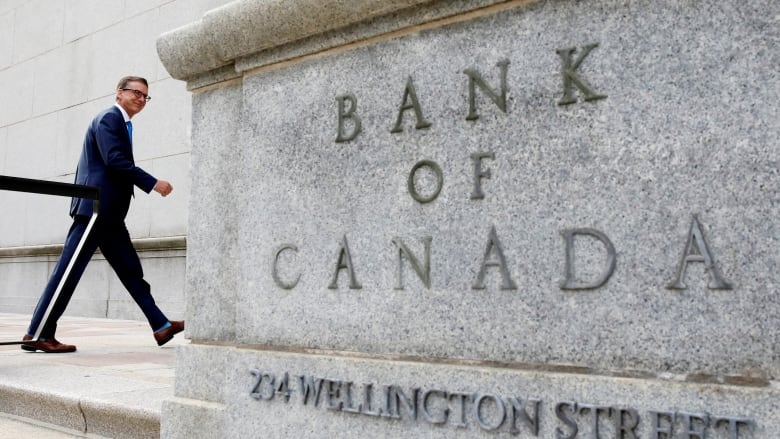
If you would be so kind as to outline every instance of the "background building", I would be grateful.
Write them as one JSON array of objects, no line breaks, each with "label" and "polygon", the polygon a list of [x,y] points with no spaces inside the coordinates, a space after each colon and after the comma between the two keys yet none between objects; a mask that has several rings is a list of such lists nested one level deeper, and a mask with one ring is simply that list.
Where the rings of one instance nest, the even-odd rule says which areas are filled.
[{"label": "background building", "polygon": [[[136,163],[156,177],[171,181],[175,189],[168,198],[136,191],[127,224],[142,260],[146,276],[161,307],[173,319],[184,315],[184,286],[189,180],[191,101],[184,82],[172,79],[160,63],[155,42],[161,33],[199,19],[207,11],[229,2],[224,0],[0,0],[0,174],[72,183],[86,125],[98,111],[113,104],[117,80],[126,74],[147,77],[152,98],[145,110],[133,118]],[[0,312],[31,313],[58,256],[70,221],[68,216],[69,198],[0,192]],[[103,258],[97,253],[85,274],[65,315],[140,319],[144,318]]]}]

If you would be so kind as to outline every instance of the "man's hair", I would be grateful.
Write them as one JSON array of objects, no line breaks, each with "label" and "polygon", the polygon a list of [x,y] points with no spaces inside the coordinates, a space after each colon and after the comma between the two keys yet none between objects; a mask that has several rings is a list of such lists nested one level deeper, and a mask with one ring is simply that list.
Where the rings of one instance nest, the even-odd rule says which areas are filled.
[{"label": "man's hair", "polygon": [[146,87],[148,87],[148,83],[146,79],[142,77],[134,76],[126,76],[122,78],[118,82],[117,86],[117,90],[119,90],[125,88],[129,82],[139,82],[143,83]]}]

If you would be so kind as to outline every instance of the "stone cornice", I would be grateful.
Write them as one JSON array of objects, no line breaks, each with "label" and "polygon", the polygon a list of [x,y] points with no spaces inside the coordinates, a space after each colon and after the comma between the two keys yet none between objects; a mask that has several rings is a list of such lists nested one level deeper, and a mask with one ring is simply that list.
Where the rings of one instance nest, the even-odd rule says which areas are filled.
[{"label": "stone cornice", "polygon": [[188,81],[190,88],[197,88],[239,77],[248,70],[386,35],[406,29],[410,32],[418,31],[418,26],[459,17],[466,17],[471,13],[488,13],[498,8],[509,8],[531,3],[535,0],[309,0],[238,0],[205,13],[201,20],[162,34],[157,41],[157,49],[161,62],[173,78]]},{"label": "stone cornice", "polygon": [[157,50],[162,62],[172,77],[178,79],[186,79],[230,64],[237,58],[308,37],[422,4],[432,2],[432,0],[239,0],[207,12],[200,21],[189,24],[161,35],[157,41]]}]

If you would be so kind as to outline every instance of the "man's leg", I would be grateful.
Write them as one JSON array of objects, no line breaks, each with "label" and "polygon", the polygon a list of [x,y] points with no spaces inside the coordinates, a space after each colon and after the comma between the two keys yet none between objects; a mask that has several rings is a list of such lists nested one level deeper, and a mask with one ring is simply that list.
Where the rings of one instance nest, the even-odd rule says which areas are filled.
[{"label": "man's leg", "polygon": [[[30,338],[37,332],[39,325],[45,325],[40,334],[40,339],[49,339],[54,337],[58,319],[62,316],[77,285],[86,267],[97,247],[97,239],[94,232],[88,238],[84,244],[79,255],[74,254],[87,228],[89,217],[76,217],[68,233],[63,250],[35,309],[27,334]],[[64,276],[67,267],[73,257],[77,258],[48,317],[45,323],[43,319],[56,290]]]},{"label": "man's leg", "polygon": [[106,228],[103,241],[99,244],[101,251],[125,287],[139,306],[146,317],[153,331],[157,331],[168,324],[168,319],[157,306],[151,294],[149,285],[143,278],[143,270],[137,254],[133,246],[128,232],[124,223],[116,223]]}]

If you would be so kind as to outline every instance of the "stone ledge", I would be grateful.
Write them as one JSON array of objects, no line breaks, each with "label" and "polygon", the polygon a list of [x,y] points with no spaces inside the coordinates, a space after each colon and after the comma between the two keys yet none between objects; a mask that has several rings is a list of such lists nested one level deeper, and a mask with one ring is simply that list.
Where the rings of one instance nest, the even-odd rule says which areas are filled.
[{"label": "stone ledge", "polygon": [[[146,238],[136,239],[132,241],[135,248],[138,252],[151,251],[159,251],[186,250],[187,245],[186,240],[186,236],[181,236]],[[14,247],[0,248],[0,258],[27,257],[31,257],[57,255],[61,254],[63,248],[63,244],[50,244],[48,245],[41,245]]]},{"label": "stone ledge", "polygon": [[51,392],[42,392],[22,387],[0,385],[0,412],[75,431],[90,434],[90,437],[136,438],[158,438],[160,431],[160,413],[152,410],[143,410],[128,406],[87,399]]},{"label": "stone ledge", "polygon": [[[357,32],[351,39],[362,39],[375,35],[395,31],[401,28],[502,3],[514,3],[508,0],[469,0],[455,3],[442,0],[357,0],[349,2],[338,0],[239,0],[207,12],[202,19],[160,35],[157,41],[157,50],[161,61],[170,75],[175,79],[190,80],[219,69],[223,78],[237,59],[318,35],[411,10],[418,6],[421,12],[413,18],[398,21],[389,28],[382,24],[372,31]],[[349,44],[350,37],[336,39],[331,45]],[[327,47],[309,47],[309,51],[322,50]],[[302,55],[295,52],[294,57]]]},{"label": "stone ledge", "polygon": [[228,342],[191,338],[191,346],[204,346],[252,351],[280,353],[318,357],[351,359],[358,360],[377,360],[387,362],[399,362],[461,367],[473,367],[485,369],[506,370],[615,378],[636,379],[684,383],[721,385],[751,388],[776,388],[780,383],[770,378],[767,372],[759,370],[746,371],[740,375],[720,375],[700,373],[676,374],[654,372],[649,370],[629,369],[600,369],[570,364],[549,364],[470,359],[462,358],[428,357],[412,355],[386,354],[374,354],[361,352],[273,345],[250,344],[237,342]]},{"label": "stone ledge", "polygon": [[114,438],[130,438],[134,439],[147,438],[160,438],[160,411],[144,410],[132,407],[98,401],[82,400],[80,406],[86,422],[87,433]]},{"label": "stone ledge", "polygon": [[243,0],[230,3],[206,13],[201,20],[164,34],[158,40],[157,45],[159,56],[173,78],[180,79],[215,69],[230,63],[235,58],[323,32],[427,2],[432,0],[366,0],[347,2],[339,0],[297,0],[293,1]]},{"label": "stone ledge", "polygon": [[86,432],[85,418],[79,406],[80,404],[77,398],[51,394],[27,389],[0,384],[0,412],[20,417],[34,419],[39,422],[50,424],[76,431]]}]

